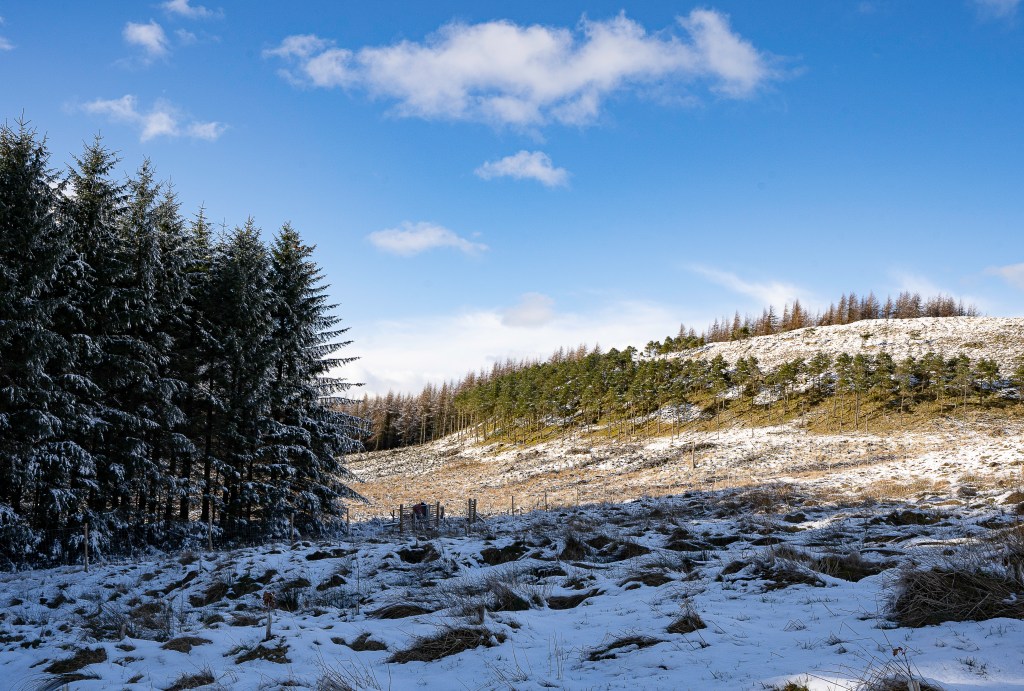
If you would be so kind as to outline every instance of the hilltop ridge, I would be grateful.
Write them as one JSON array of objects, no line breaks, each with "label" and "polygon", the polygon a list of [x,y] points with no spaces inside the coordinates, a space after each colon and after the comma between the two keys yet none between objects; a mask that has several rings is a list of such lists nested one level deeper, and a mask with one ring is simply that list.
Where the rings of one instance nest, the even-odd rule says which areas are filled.
[{"label": "hilltop ridge", "polygon": [[987,358],[996,361],[1002,370],[1011,368],[1017,358],[1024,356],[1024,317],[985,317],[957,316],[953,317],[923,317],[911,319],[883,319],[863,320],[848,324],[812,327],[732,341],[713,343],[671,354],[666,357],[711,359],[720,354],[731,365],[741,358],[756,357],[762,366],[770,368],[798,358],[809,358],[820,351],[833,356],[841,353],[853,355],[887,353],[897,361],[909,356],[920,357],[930,352],[949,358],[965,352],[972,359]]}]

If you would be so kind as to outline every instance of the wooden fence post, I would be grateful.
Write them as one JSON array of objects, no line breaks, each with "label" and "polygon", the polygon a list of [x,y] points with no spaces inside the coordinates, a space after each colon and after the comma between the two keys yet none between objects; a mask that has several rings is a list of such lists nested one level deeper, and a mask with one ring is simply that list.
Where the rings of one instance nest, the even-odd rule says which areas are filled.
[{"label": "wooden fence post", "polygon": [[399,534],[402,534],[404,531],[404,505],[400,504],[399,509]]},{"label": "wooden fence post", "polygon": [[291,512],[289,518],[289,533],[291,548],[294,549],[296,544],[294,528],[294,512]]},{"label": "wooden fence post", "polygon": [[213,522],[212,509],[208,514],[208,551],[213,552]]},{"label": "wooden fence post", "polygon": [[85,572],[89,572],[89,523],[85,521],[84,526],[83,558]]},{"label": "wooden fence post", "polygon": [[435,504],[435,528],[439,528],[440,524],[440,504],[438,500]]},{"label": "wooden fence post", "polygon": [[515,515],[515,498],[513,494],[511,497],[511,510],[510,515]]}]

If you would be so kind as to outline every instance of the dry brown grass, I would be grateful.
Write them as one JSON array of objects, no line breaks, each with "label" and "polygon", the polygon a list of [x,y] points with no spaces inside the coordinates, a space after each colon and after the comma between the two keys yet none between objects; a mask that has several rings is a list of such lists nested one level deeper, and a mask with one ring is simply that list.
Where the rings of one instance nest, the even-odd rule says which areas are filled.
[{"label": "dry brown grass", "polygon": [[204,669],[197,673],[191,674],[183,674],[165,691],[182,691],[199,688],[205,686],[211,685],[215,683],[215,679],[212,671],[208,669]]},{"label": "dry brown grass", "polygon": [[44,669],[44,672],[51,674],[65,674],[77,671],[89,665],[101,663],[107,661],[107,654],[105,649],[101,647],[100,648],[92,649],[85,648],[77,650],[74,654],[67,658],[60,660],[54,662]]},{"label": "dry brown grass", "polygon": [[430,662],[480,647],[492,647],[503,642],[506,638],[503,633],[491,631],[483,627],[454,626],[441,628],[433,635],[416,638],[410,647],[396,652],[388,659],[388,663]]},{"label": "dry brown grass", "polygon": [[985,542],[966,546],[956,553],[919,566],[905,568],[893,584],[889,608],[890,616],[902,626],[915,627],[939,624],[949,621],[980,621],[1000,617],[1024,619],[1024,598],[1019,597],[1024,588],[1024,527],[1019,525],[996,533]]}]

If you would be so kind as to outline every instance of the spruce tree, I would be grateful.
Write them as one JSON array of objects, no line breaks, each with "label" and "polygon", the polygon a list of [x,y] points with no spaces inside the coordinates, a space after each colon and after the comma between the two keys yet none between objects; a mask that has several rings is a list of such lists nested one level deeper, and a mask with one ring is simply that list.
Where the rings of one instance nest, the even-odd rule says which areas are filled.
[{"label": "spruce tree", "polygon": [[69,255],[67,225],[59,220],[59,184],[48,166],[49,156],[45,146],[23,122],[16,129],[0,126],[0,355],[0,526],[12,526],[16,529],[2,543],[9,559],[14,552],[40,547],[55,556],[68,547],[67,535],[51,536],[43,543],[42,529],[62,525],[76,527],[89,518],[84,500],[94,485],[94,471],[91,456],[75,442],[70,426],[82,416],[77,396],[74,355],[68,341],[56,330],[55,317],[67,304],[55,286]]},{"label": "spruce tree", "polygon": [[321,270],[311,259],[314,248],[303,243],[299,235],[289,224],[285,224],[275,238],[271,250],[271,288],[274,296],[272,340],[274,344],[271,403],[276,438],[280,443],[274,447],[276,472],[290,478],[289,510],[295,512],[297,522],[307,530],[320,528],[324,518],[338,514],[337,499],[355,494],[337,480],[345,472],[339,458],[356,447],[355,439],[364,434],[360,422],[339,410],[348,401],[343,395],[351,385],[332,375],[332,371],[352,360],[336,355],[349,341],[338,341],[348,330],[337,327],[341,319],[331,313],[336,306],[328,304]]}]

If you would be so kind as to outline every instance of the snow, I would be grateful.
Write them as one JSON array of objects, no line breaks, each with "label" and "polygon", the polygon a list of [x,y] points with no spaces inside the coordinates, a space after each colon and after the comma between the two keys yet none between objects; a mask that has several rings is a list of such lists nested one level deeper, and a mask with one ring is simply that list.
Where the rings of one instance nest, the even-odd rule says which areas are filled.
[{"label": "snow", "polygon": [[[80,670],[99,678],[72,683],[72,689],[168,689],[180,676],[210,669],[222,689],[312,688],[331,669],[357,688],[521,689],[588,688],[760,689],[795,679],[816,690],[844,689],[903,660],[892,651],[902,647],[915,674],[951,689],[1024,689],[1024,622],[1008,619],[944,624],[917,629],[895,628],[884,615],[895,568],[853,582],[821,575],[825,586],[796,585],[774,590],[748,568],[723,574],[730,562],[770,558],[778,547],[753,544],[771,536],[811,553],[858,551],[866,560],[898,562],[925,558],[988,533],[986,520],[1010,521],[999,502],[1008,491],[992,490],[943,506],[920,504],[943,519],[933,525],[891,526],[882,518],[916,503],[868,502],[818,503],[812,491],[775,486],[777,505],[760,513],[745,490],[729,490],[488,518],[477,533],[466,537],[459,522],[429,541],[440,555],[434,562],[405,563],[398,552],[423,545],[428,540],[395,535],[385,521],[356,523],[349,540],[329,545],[280,545],[184,558],[95,567],[88,573],[72,567],[0,575],[0,674],[14,689],[28,689],[45,679],[44,666],[81,648],[104,648],[107,660]],[[466,613],[497,581],[536,601],[527,611],[487,612],[485,626],[506,641],[431,662],[387,663],[389,655],[448,625],[470,625]],[[289,663],[233,661],[262,640],[265,631],[262,595],[269,590],[281,597],[298,578],[300,607],[296,612],[275,611],[273,645],[286,644]],[[146,630],[135,615],[123,640],[117,633],[95,637],[86,624],[94,612],[122,613],[149,601],[170,609],[156,616],[156,630]],[[570,534],[586,539],[599,534],[646,547],[652,552],[619,560],[595,550],[579,561],[557,557]],[[200,606],[188,602],[218,584],[244,584],[246,576],[262,582],[250,593]],[[665,546],[679,527],[698,541],[732,536],[731,545],[677,552]],[[375,619],[371,613],[386,605],[412,602],[436,612],[400,619]],[[684,635],[665,630],[684,607],[693,607],[707,627]],[[506,564],[487,565],[480,552],[519,543],[526,555]],[[596,650],[633,635],[658,639],[651,647],[627,646],[610,651],[610,659],[590,660]],[[543,603],[553,595],[569,595],[591,590],[600,592],[576,607],[557,611]],[[186,635],[209,639],[186,653],[163,649],[157,639]],[[390,650],[356,652],[338,640],[352,641],[365,632]],[[649,571],[663,572],[669,580],[661,585],[639,585],[628,580]],[[345,583],[321,590],[316,588],[338,573]],[[238,615],[252,615],[253,621],[230,625]],[[202,624],[218,613],[227,622]],[[804,514],[803,522],[789,522],[796,511]],[[538,575],[557,568],[565,575]]]},{"label": "snow", "polygon": [[767,370],[798,358],[809,359],[819,352],[824,352],[834,357],[840,353],[876,355],[885,352],[898,361],[910,356],[918,358],[932,351],[950,358],[962,352],[972,359],[988,358],[996,361],[1004,373],[1012,370],[1015,360],[1024,355],[1024,318],[980,317],[948,317],[898,320],[864,320],[849,324],[807,328],[732,342],[715,343],[667,356],[685,359],[711,359],[720,354],[730,364],[741,358],[756,356],[761,368]]}]

